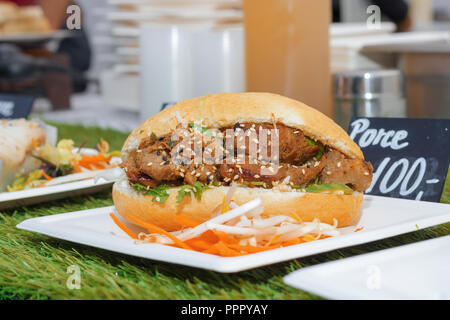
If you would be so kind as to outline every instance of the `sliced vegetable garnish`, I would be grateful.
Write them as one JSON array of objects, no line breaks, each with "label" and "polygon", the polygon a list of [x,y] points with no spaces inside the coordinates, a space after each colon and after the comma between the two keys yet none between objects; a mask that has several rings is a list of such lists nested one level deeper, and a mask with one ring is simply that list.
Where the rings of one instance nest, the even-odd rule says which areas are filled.
[{"label": "sliced vegetable garnish", "polygon": [[186,244],[175,236],[169,232],[168,232],[161,228],[149,223],[143,221],[135,217],[122,213],[121,215],[122,215],[130,221],[146,229],[151,233],[155,233],[160,234],[167,237],[177,245],[185,249],[191,249],[191,247]]},{"label": "sliced vegetable garnish", "polygon": [[[239,207],[234,202],[229,203],[234,209],[214,217],[203,223],[183,215],[175,215],[173,219],[185,229],[179,231],[169,232],[123,213],[125,218],[149,231],[149,235],[141,232],[138,237],[139,241],[163,244],[226,257],[238,256],[260,252],[287,246],[295,245],[339,235],[340,233],[337,229],[337,220],[331,225],[315,220],[311,222],[304,222],[285,215],[267,216],[262,215],[264,210],[261,205],[261,199],[255,199]],[[117,217],[111,216],[114,222],[121,224]],[[128,233],[122,224],[118,226]]]},{"label": "sliced vegetable garnish", "polygon": [[110,216],[117,226],[126,233],[132,238],[134,239],[138,239],[138,236],[135,234],[128,228],[112,213],[111,212]]},{"label": "sliced vegetable garnish", "polygon": [[[109,145],[103,138],[97,146],[99,153],[95,155],[82,155],[81,150],[85,143],[81,144],[76,153],[74,147],[74,141],[67,139],[61,139],[55,148],[48,143],[36,148],[34,152],[31,156],[41,162],[40,168],[26,175],[18,175],[16,179],[11,186],[7,186],[7,191],[18,191],[34,187],[39,187],[75,181],[85,179],[94,175],[79,175],[90,172],[112,168],[118,165],[110,163],[113,156],[120,156],[120,152],[113,152],[109,153]],[[73,175],[73,180],[71,177],[61,179],[69,175]]]},{"label": "sliced vegetable garnish", "polygon": [[27,175],[19,174],[16,178],[16,179],[11,186],[7,186],[7,191],[9,192],[20,191],[29,188],[33,186],[36,187],[42,184],[46,181],[45,178],[41,179],[43,176],[44,171],[39,169],[31,172]]},{"label": "sliced vegetable garnish", "polygon": [[316,160],[318,160],[323,156],[325,149],[324,145],[319,141],[314,141],[313,139],[306,137],[305,138],[305,139],[310,146],[318,146],[319,149],[317,153],[313,158]]},{"label": "sliced vegetable garnish", "polygon": [[197,181],[192,185],[175,186],[161,185],[157,186],[159,187],[151,188],[147,187],[137,182],[131,184],[133,188],[137,191],[144,192],[144,195],[153,195],[153,201],[163,203],[166,201],[169,196],[168,189],[179,189],[177,195],[177,203],[181,203],[185,197],[190,197],[194,195],[195,199],[200,200],[202,196],[202,192],[210,188],[210,187],[201,183],[202,182]]},{"label": "sliced vegetable garnish", "polygon": [[318,141],[318,145],[319,149],[317,153],[314,157],[314,159],[319,160],[320,160],[323,155],[325,151],[325,148],[323,144],[319,142]]},{"label": "sliced vegetable garnish", "polygon": [[193,123],[189,123],[189,126],[192,128],[196,129],[196,130],[209,136],[214,136],[213,131],[207,128],[203,127],[200,125]]},{"label": "sliced vegetable garnish", "polygon": [[205,185],[198,181],[196,182],[195,182],[193,186],[190,185],[186,185],[182,186],[178,192],[177,197],[177,202],[180,203],[183,201],[186,196],[191,197],[192,193],[196,199],[200,201],[201,200],[203,191],[204,191],[210,188],[209,186]]},{"label": "sliced vegetable garnish", "polygon": [[157,202],[164,203],[167,199],[169,196],[167,190],[171,188],[170,186],[166,185],[160,185],[160,186],[153,188],[147,190],[144,194],[145,195],[152,195],[153,197],[153,202]]}]

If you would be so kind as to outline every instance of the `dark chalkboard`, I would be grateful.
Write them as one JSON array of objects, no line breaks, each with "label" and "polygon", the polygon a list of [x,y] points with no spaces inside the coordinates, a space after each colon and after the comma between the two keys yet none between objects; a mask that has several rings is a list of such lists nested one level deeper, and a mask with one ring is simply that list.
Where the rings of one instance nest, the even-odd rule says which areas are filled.
[{"label": "dark chalkboard", "polygon": [[372,185],[365,193],[368,194],[427,201],[439,202],[449,167],[450,155],[450,119],[416,119],[394,118],[356,118],[351,121],[349,128],[349,135],[361,148],[367,161],[371,162],[374,167],[374,173]]},{"label": "dark chalkboard", "polygon": [[26,118],[30,114],[34,99],[34,97],[30,96],[10,94],[4,94],[0,93],[0,119],[9,119]]}]

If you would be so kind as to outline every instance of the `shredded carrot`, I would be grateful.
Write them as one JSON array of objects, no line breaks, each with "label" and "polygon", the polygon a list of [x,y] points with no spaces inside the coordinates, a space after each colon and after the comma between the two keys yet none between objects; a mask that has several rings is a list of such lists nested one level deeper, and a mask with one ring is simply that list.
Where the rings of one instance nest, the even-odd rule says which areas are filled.
[{"label": "shredded carrot", "polygon": [[271,239],[270,240],[265,246],[267,247],[269,246],[281,236],[282,235],[276,235]]},{"label": "shredded carrot", "polygon": [[302,240],[306,242],[308,242],[316,240],[315,238],[309,235],[306,235],[302,237]]},{"label": "shredded carrot", "polygon": [[[317,237],[307,235],[273,244],[281,235],[277,235],[268,241],[266,245],[262,246],[243,245],[239,244],[239,238],[221,231],[213,230],[209,230],[194,238],[184,241],[181,240],[172,234],[157,226],[143,221],[138,218],[125,214],[121,214],[128,220],[148,230],[148,232],[163,235],[174,241],[170,246],[192,250],[208,254],[218,255],[225,257],[232,257],[261,252],[270,250],[304,243],[316,240],[329,238],[329,236],[321,235]],[[192,228],[198,226],[200,222],[192,218],[181,215],[175,215],[174,218],[182,227],[187,227]],[[111,217],[118,226],[131,237],[135,239],[138,237],[119,221],[112,213]],[[156,238],[152,240],[150,241],[156,241]]]},{"label": "shredded carrot", "polygon": [[78,165],[92,170],[101,169],[105,169],[108,165],[109,161],[111,160],[112,156],[104,157],[106,156],[101,155],[98,155],[94,156],[84,156],[78,161]]},{"label": "shredded carrot", "polygon": [[103,161],[108,163],[111,160],[112,156],[104,157],[106,156],[101,155],[97,155],[95,156],[83,156],[80,161],[80,162],[91,163],[95,163]]},{"label": "shredded carrot", "polygon": [[202,223],[190,217],[179,215],[175,215],[174,218],[174,220],[182,226],[182,227],[193,228]]},{"label": "shredded carrot", "polygon": [[73,165],[73,166],[75,170],[75,171],[79,173],[82,172],[82,171],[77,161],[75,160],[72,161]]},{"label": "shredded carrot", "polygon": [[54,179],[53,178],[47,174],[46,175],[45,171],[42,171],[42,175],[46,178],[45,179],[50,180]]},{"label": "shredded carrot", "polygon": [[208,249],[211,247],[212,243],[208,241],[203,240],[198,238],[193,238],[195,239],[186,240],[188,241],[184,242],[196,250],[201,251],[203,251]]},{"label": "shredded carrot", "polygon": [[231,209],[228,204],[225,203],[225,199],[224,197],[221,208],[221,212],[220,213],[222,214],[230,210]]},{"label": "shredded carrot", "polygon": [[210,230],[207,231],[198,237],[197,238],[211,243],[215,243],[219,241],[220,239],[215,232],[214,232]]},{"label": "shredded carrot", "polygon": [[146,229],[151,233],[155,233],[164,235],[173,241],[175,245],[177,245],[185,249],[193,250],[192,248],[185,243],[169,232],[168,232],[161,228],[149,223],[143,221],[135,217],[122,213],[120,214],[130,221]]},{"label": "shredded carrot", "polygon": [[217,254],[223,256],[238,256],[243,254],[241,253],[228,247],[224,242],[220,241],[219,241],[208,249],[202,252],[207,253]]},{"label": "shredded carrot", "polygon": [[230,244],[230,243],[235,244],[238,242],[236,239],[232,238],[227,234],[225,232],[214,230],[213,232],[217,237],[222,242]]},{"label": "shredded carrot", "polygon": [[131,231],[113,214],[111,212],[110,216],[117,226],[132,238],[134,239],[138,239],[138,236]]},{"label": "shredded carrot", "polygon": [[358,232],[364,229],[364,227],[362,227],[355,229],[354,233],[355,232]]},{"label": "shredded carrot", "polygon": [[292,212],[291,215],[294,219],[300,222],[304,222],[303,221],[295,212]]},{"label": "shredded carrot", "polygon": [[34,137],[32,139],[32,145],[35,150],[38,146],[38,143]]}]

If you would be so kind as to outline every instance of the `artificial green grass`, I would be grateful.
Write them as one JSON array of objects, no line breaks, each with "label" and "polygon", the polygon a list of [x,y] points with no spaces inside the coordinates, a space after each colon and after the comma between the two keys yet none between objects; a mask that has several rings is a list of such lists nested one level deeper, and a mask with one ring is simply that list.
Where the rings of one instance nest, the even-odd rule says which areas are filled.
[{"label": "artificial green grass", "polygon": [[[88,196],[75,197],[58,201],[0,212],[0,299],[321,299],[314,295],[285,285],[282,281],[283,276],[299,268],[325,262],[450,234],[450,223],[366,244],[338,250],[235,274],[224,274],[137,258],[80,245],[21,230],[14,228],[18,223],[29,218],[80,210],[112,205],[111,193],[107,191]],[[111,149],[119,149],[127,135],[116,131],[67,125],[58,125],[59,138],[73,138],[78,145],[87,139],[87,146],[93,147],[101,136],[111,143]],[[66,282],[69,276],[66,269],[73,264],[81,268],[81,289],[67,289]],[[448,176],[442,202],[450,203],[450,179]]]}]

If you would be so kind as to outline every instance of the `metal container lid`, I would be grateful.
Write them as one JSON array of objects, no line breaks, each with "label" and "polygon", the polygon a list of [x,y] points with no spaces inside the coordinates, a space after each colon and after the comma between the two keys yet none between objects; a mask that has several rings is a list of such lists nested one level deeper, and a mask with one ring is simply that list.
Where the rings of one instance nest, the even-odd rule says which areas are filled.
[{"label": "metal container lid", "polygon": [[390,69],[388,70],[353,71],[337,73],[334,78],[334,93],[337,98],[350,99],[355,98],[372,99],[388,96],[404,97],[403,86],[403,77],[400,71],[396,69]]}]

